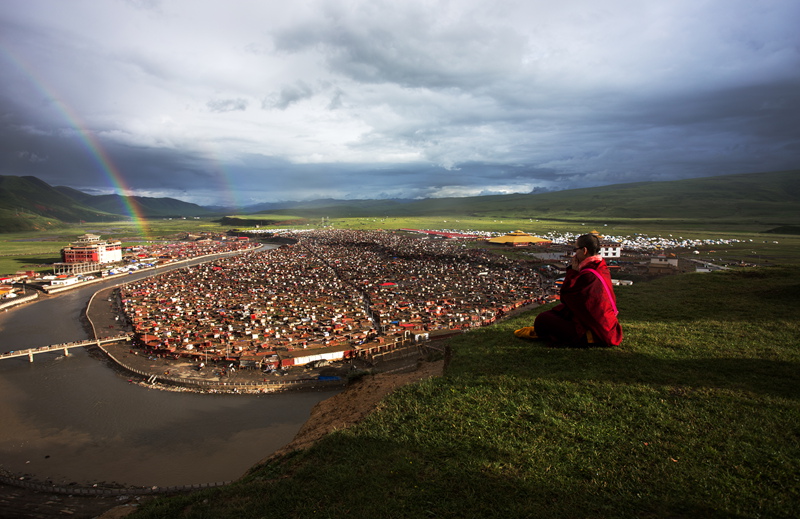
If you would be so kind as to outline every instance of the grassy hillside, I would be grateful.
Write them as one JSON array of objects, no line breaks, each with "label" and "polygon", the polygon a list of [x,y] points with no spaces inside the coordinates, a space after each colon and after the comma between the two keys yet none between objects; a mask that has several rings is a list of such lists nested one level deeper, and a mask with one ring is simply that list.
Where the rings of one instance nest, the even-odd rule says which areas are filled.
[{"label": "grassy hillside", "polygon": [[94,195],[89,194],[66,186],[56,186],[53,188],[61,193],[70,198],[81,203],[92,199]]},{"label": "grassy hillside", "polygon": [[129,517],[246,518],[328,517],[359,518],[475,517],[542,518],[607,517],[794,517],[800,498],[800,350],[797,346],[800,278],[797,268],[778,268],[685,275],[617,289],[621,320],[626,336],[622,347],[610,349],[551,349],[513,337],[513,329],[533,323],[535,312],[451,339],[452,359],[443,377],[399,389],[359,426],[328,435],[314,447],[270,461],[228,487],[156,500]]},{"label": "grassy hillside", "polygon": [[64,225],[62,221],[54,218],[48,218],[21,208],[8,209],[4,208],[0,208],[0,233],[16,232],[39,231],[51,229],[58,229]]},{"label": "grassy hillside", "polygon": [[185,217],[206,216],[214,213],[201,207],[196,204],[184,202],[173,198],[164,197],[160,198],[133,196],[126,197],[114,194],[110,195],[97,195],[85,200],[84,203],[104,212],[127,215],[130,207],[135,208],[136,213],[148,218],[179,217]]},{"label": "grassy hillside", "polygon": [[76,201],[102,212],[120,215],[130,215],[130,208],[133,207],[137,214],[150,218],[177,217],[187,217],[217,215],[214,211],[206,209],[196,204],[186,202],[172,198],[164,197],[157,198],[133,196],[127,197],[114,194],[104,195],[92,195],[64,186],[59,186],[55,189]]},{"label": "grassy hillside", "polygon": [[800,201],[800,169],[795,171],[733,175],[663,182],[632,183],[538,194],[482,197],[464,200],[450,199],[447,205],[440,207],[432,199],[416,203],[419,210],[440,211],[446,207],[451,214],[458,210],[466,214],[501,216],[525,215],[540,218],[582,218],[590,214],[611,219],[618,218],[683,219],[754,220],[759,219],[772,222],[796,222],[800,217],[794,209]]},{"label": "grassy hillside", "polygon": [[0,176],[0,233],[32,231],[61,228],[68,224],[83,222],[113,221],[130,218],[130,207],[134,208],[137,214],[149,218],[207,216],[215,213],[197,205],[170,198],[130,197],[122,197],[118,195],[90,195],[68,187],[53,187],[35,177]]},{"label": "grassy hillside", "polygon": [[[800,171],[733,175],[663,182],[637,183],[532,195],[507,200],[506,212],[513,213],[526,210],[536,215],[560,214],[565,216],[591,213],[609,218],[694,219],[708,219],[772,223],[795,222],[800,218],[794,209],[800,201]],[[498,207],[494,207],[487,205],[478,205],[474,211],[497,211]]]},{"label": "grassy hillside", "polygon": [[82,204],[35,177],[0,176],[0,232],[12,232],[28,230],[41,230],[60,226],[66,222],[95,221],[112,216],[106,213]]}]

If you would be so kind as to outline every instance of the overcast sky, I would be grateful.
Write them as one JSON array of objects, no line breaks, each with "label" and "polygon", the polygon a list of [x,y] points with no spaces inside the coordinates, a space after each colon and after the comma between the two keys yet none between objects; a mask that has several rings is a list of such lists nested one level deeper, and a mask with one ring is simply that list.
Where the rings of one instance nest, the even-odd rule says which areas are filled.
[{"label": "overcast sky", "polygon": [[796,0],[518,0],[364,0],[3,0],[0,12],[0,175],[33,175],[53,185],[65,185],[93,193],[107,193],[122,185],[138,196],[169,196],[206,205],[325,198],[419,198],[529,192],[648,180],[660,180],[800,168],[800,3]]}]

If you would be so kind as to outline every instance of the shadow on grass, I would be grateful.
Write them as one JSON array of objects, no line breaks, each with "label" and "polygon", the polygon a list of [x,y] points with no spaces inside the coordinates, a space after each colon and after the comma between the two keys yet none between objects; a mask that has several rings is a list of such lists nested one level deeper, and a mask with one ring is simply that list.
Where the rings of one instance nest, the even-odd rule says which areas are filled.
[{"label": "shadow on grass", "polygon": [[[493,352],[487,361],[474,363],[472,359],[464,359],[469,364],[468,371],[474,374],[502,373],[526,378],[572,381],[593,381],[614,383],[725,389],[746,391],[785,398],[800,399],[800,364],[793,362],[752,358],[725,358],[665,359],[641,353],[633,353],[619,349],[565,349],[549,348],[539,342],[513,338],[519,345],[511,345]],[[461,351],[456,355],[475,355],[474,351]]]},{"label": "shadow on grass", "polygon": [[61,257],[57,256],[41,255],[43,256],[14,257],[13,261],[18,264],[20,268],[25,267],[33,267],[50,266],[56,262],[61,262]]},{"label": "shadow on grass", "polygon": [[[617,473],[600,475],[586,468],[557,468],[553,471],[535,460],[532,467],[522,460],[510,460],[507,454],[485,445],[466,456],[456,456],[446,447],[363,436],[334,434],[325,438],[295,465],[290,479],[275,477],[274,468],[267,466],[256,470],[239,483],[239,492],[250,496],[261,495],[267,497],[261,502],[241,502],[239,510],[227,510],[229,516],[247,512],[249,517],[305,517],[323,514],[328,517],[594,517],[738,517],[727,509],[727,503],[715,502],[674,491],[672,483],[663,477],[643,486],[638,474]],[[214,502],[227,502],[223,494],[219,499],[193,505],[210,507],[201,516],[215,516]]]},{"label": "shadow on grass", "polygon": [[622,320],[635,321],[654,321],[673,324],[708,321],[721,321],[735,323],[750,323],[783,319],[795,321],[800,308],[800,299],[796,296],[800,288],[800,270],[789,267],[777,267],[769,269],[740,270],[698,274],[690,274],[659,279],[638,285],[634,288],[616,290]]}]

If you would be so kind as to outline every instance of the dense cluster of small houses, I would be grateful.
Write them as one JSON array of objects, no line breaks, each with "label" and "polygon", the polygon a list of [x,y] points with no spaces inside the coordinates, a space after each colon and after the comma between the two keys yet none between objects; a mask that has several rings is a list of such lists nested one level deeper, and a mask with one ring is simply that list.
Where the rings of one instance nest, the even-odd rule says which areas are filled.
[{"label": "dense cluster of small houses", "polygon": [[490,324],[512,310],[544,299],[547,285],[530,263],[468,247],[462,243],[380,231],[354,231],[329,229],[295,234],[296,244],[269,250],[253,251],[123,285],[120,294],[125,314],[140,345],[154,354],[195,358],[198,363],[212,361],[236,362],[238,366],[272,368],[365,355],[391,348],[399,342],[455,332]]},{"label": "dense cluster of small houses", "polygon": [[185,239],[179,241],[157,242],[152,242],[142,246],[133,246],[126,249],[124,259],[128,261],[160,260],[160,263],[190,259],[207,255],[240,251],[253,248],[254,244],[246,237],[234,238],[218,234],[206,233],[199,235],[187,235]]}]

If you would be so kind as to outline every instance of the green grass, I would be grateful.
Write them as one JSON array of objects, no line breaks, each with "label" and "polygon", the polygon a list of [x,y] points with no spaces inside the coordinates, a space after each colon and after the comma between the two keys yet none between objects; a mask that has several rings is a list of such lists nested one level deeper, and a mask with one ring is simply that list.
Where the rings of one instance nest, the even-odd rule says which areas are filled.
[{"label": "green grass", "polygon": [[511,336],[514,328],[532,324],[536,311],[450,340],[454,355],[444,377],[404,387],[383,401],[378,410],[356,427],[329,435],[311,449],[294,453],[256,468],[242,480],[228,487],[153,501],[131,518],[173,517],[345,517],[352,518],[463,517],[793,517],[800,502],[800,332],[800,273],[790,266],[705,274],[689,274],[617,289],[625,338],[622,348],[593,350],[551,349]]}]

